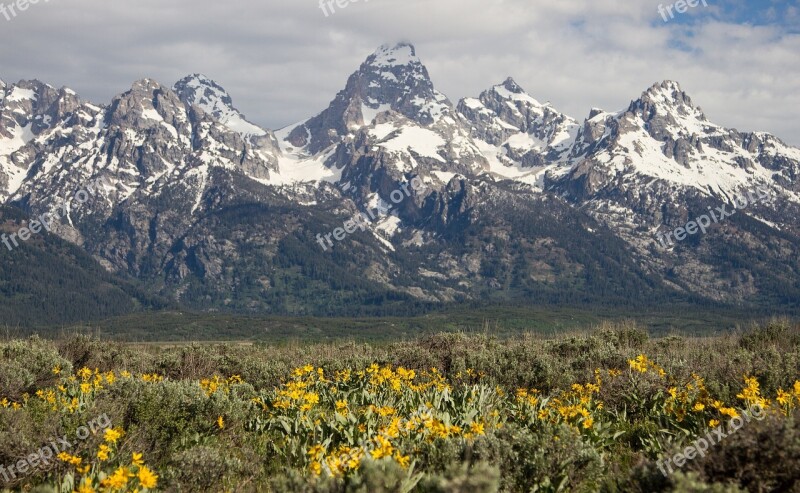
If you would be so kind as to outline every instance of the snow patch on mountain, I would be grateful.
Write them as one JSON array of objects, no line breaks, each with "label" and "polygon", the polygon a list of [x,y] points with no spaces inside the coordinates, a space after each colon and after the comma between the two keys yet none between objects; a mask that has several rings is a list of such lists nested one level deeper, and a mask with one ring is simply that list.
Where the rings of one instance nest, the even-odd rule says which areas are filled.
[{"label": "snow patch on mountain", "polygon": [[[405,126],[391,130],[387,133],[387,127],[391,124],[383,124],[376,127],[375,133],[370,132],[372,136],[385,135],[375,143],[390,152],[405,154],[410,153],[425,157],[429,157],[441,162],[446,163],[445,159],[440,154],[441,148],[445,145],[445,141],[443,137],[434,131],[414,126]],[[391,134],[391,138],[386,137]]]},{"label": "snow patch on mountain", "polygon": [[280,155],[278,159],[278,170],[267,179],[258,181],[267,185],[281,186],[302,183],[318,183],[325,182],[336,183],[341,179],[342,169],[326,166],[326,163],[333,153],[332,149],[316,155],[311,155],[303,148],[295,148],[286,140],[289,134],[296,128],[302,126],[304,122],[289,126],[274,132],[280,147]]},{"label": "snow patch on mountain", "polygon": [[30,100],[35,101],[37,98],[36,93],[32,89],[15,86],[9,94],[5,97],[5,102],[18,102],[26,100]]},{"label": "snow patch on mountain", "polygon": [[383,104],[375,103],[371,102],[371,106],[365,103],[362,103],[361,108],[361,112],[364,125],[368,125],[372,124],[378,115],[387,111],[391,110],[391,104]]}]

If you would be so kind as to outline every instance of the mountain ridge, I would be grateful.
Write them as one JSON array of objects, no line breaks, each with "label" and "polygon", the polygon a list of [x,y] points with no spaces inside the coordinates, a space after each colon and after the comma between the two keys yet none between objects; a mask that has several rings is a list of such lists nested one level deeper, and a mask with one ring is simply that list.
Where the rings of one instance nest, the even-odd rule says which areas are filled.
[{"label": "mountain ridge", "polygon": [[[0,87],[0,184],[5,202],[37,215],[88,180],[102,178],[106,184],[96,198],[74,211],[53,232],[85,249],[109,271],[138,278],[157,293],[195,308],[290,313],[336,313],[335,305],[440,304],[490,299],[517,299],[527,301],[596,300],[600,291],[620,299],[627,289],[638,298],[694,298],[733,304],[795,303],[785,293],[800,293],[798,214],[800,210],[800,151],[764,132],[739,132],[712,123],[675,81],[656,82],[616,113],[593,109],[584,120],[575,119],[532,97],[510,77],[473,97],[454,103],[436,89],[413,44],[383,45],[367,57],[325,109],[304,121],[273,131],[250,124],[224,88],[202,74],[190,74],[170,87],[142,78],[104,107],[85,102],[69,89],[58,90],[34,80]],[[757,188],[769,191],[771,199],[753,206],[704,235],[663,250],[654,245],[657,235],[684,225],[703,210]],[[315,235],[331,231],[346,218],[380,209],[368,227],[326,253],[316,247]],[[392,208],[391,194],[414,178],[426,184]]]}]

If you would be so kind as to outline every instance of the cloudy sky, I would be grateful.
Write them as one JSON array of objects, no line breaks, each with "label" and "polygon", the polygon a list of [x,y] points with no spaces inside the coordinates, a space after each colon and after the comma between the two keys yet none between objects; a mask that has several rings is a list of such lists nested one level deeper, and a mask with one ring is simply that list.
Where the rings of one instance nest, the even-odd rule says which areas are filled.
[{"label": "cloudy sky", "polygon": [[[200,72],[216,80],[230,92],[237,107],[256,123],[274,129],[311,116],[326,106],[362,61],[383,42],[412,41],[437,87],[453,100],[474,95],[510,75],[532,95],[581,120],[593,107],[620,110],[654,82],[666,79],[677,80],[712,121],[742,130],[764,130],[800,147],[800,6],[797,1],[710,0],[664,21],[657,8],[667,0],[361,0],[325,14],[316,0],[41,0],[8,20],[0,12],[0,78],[8,82],[35,77],[56,86],[69,86],[90,101],[107,102],[139,78],[150,77],[169,85],[189,73]],[[0,0],[7,7],[13,0]]]}]

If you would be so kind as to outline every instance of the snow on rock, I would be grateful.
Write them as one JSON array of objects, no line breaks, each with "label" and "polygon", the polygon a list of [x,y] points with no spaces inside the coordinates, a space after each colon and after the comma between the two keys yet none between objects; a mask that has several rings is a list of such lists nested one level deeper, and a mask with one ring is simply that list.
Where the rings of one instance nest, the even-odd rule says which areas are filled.
[{"label": "snow on rock", "polygon": [[32,89],[15,86],[9,94],[5,97],[5,102],[12,102],[28,100],[36,100],[37,98],[36,94]]},{"label": "snow on rock", "polygon": [[[434,131],[414,126],[399,127],[399,133],[391,135],[391,139],[384,136],[383,140],[378,140],[377,145],[385,149],[390,152],[405,153],[411,152],[419,156],[428,157],[435,159],[442,162],[446,162],[444,158],[440,155],[441,148],[445,145],[445,141],[443,137]],[[377,134],[369,134],[376,136],[382,134],[385,129],[381,129]]]},{"label": "snow on rock", "polygon": [[402,66],[421,62],[416,55],[415,49],[412,44],[403,42],[395,45],[385,44],[378,48],[367,62],[379,67],[387,67]]},{"label": "snow on rock", "polygon": [[281,186],[307,182],[316,183],[326,182],[337,183],[341,178],[342,170],[328,167],[325,163],[334,151],[312,155],[306,153],[304,149],[292,147],[286,138],[293,130],[304,123],[303,122],[289,126],[275,132],[276,137],[279,144],[281,154],[278,159],[278,171],[272,174],[268,180],[258,180],[264,184]]}]

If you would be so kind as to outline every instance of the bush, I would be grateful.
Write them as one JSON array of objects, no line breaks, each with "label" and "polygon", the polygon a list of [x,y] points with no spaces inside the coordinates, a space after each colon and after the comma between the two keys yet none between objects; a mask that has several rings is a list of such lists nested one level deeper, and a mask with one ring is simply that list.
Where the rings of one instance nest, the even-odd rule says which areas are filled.
[{"label": "bush", "polygon": [[0,344],[0,387],[4,396],[15,401],[19,401],[24,393],[33,393],[38,388],[44,387],[55,382],[57,375],[53,373],[54,368],[67,374],[72,373],[72,364],[60,356],[54,345],[41,339],[37,335],[25,340],[17,340]]}]

